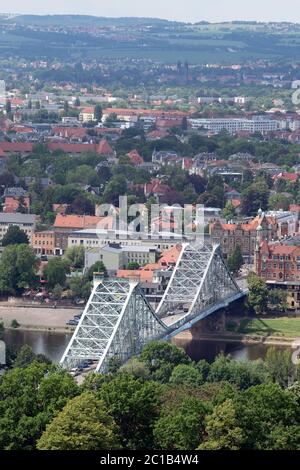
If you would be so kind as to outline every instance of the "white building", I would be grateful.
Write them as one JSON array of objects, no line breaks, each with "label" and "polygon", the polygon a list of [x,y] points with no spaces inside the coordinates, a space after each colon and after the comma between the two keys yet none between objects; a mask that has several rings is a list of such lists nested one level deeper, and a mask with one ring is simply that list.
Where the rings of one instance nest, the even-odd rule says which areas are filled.
[{"label": "white building", "polygon": [[231,134],[234,134],[240,131],[247,131],[252,133],[259,132],[263,133],[270,132],[278,130],[279,126],[277,120],[266,119],[262,117],[257,117],[252,119],[232,118],[203,118],[189,119],[188,121],[191,128],[195,130],[200,129],[204,129],[217,134],[224,130]]},{"label": "white building", "polygon": [[100,248],[88,248],[85,253],[85,269],[89,268],[94,264],[99,261],[103,262],[109,274],[115,275],[119,269],[126,269],[129,263],[136,263],[141,267],[146,265],[155,263],[158,255],[158,250],[153,246],[146,247],[144,246],[129,246],[125,247],[120,244],[115,244],[113,243]]},{"label": "white building", "polygon": [[161,251],[166,250],[184,241],[182,236],[174,233],[161,232],[160,236],[156,235],[146,237],[142,237],[137,233],[130,233],[126,231],[118,230],[109,230],[92,228],[73,232],[68,235],[68,247],[83,246],[86,248],[100,248],[113,243],[119,243],[123,248],[132,247],[138,249],[141,247],[150,247]]},{"label": "white building", "polygon": [[0,241],[4,236],[8,230],[10,226],[18,226],[21,230],[25,232],[30,242],[36,226],[36,216],[32,214],[12,213],[0,213]]},{"label": "white building", "polygon": [[87,107],[83,109],[82,110],[79,115],[79,121],[84,123],[89,122],[91,122],[95,120],[94,109],[94,107]]}]

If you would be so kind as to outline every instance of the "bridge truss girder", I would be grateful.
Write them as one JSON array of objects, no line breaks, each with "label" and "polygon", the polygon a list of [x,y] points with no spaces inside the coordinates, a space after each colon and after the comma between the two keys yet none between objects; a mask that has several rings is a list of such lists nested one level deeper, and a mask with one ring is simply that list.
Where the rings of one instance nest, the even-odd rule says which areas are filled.
[{"label": "bridge truss girder", "polygon": [[61,361],[62,365],[69,369],[76,367],[85,360],[89,359],[97,361],[96,372],[107,372],[110,359],[116,356],[123,363],[133,355],[139,353],[145,344],[153,339],[165,336],[167,327],[158,319],[145,298],[138,283],[120,279],[106,279],[94,288],[79,324],[76,329]]},{"label": "bridge truss girder", "polygon": [[[105,279],[95,286],[79,323],[61,361],[63,367],[70,369],[77,366],[86,359],[97,361],[96,371],[105,373],[108,369],[110,359],[116,357],[123,363],[132,356],[139,353],[145,344],[155,339],[173,336],[177,330],[196,319],[201,318],[217,310],[218,306],[236,299],[243,294],[230,274],[222,256],[219,246],[198,246],[184,245],[163,298],[155,313],[145,298],[139,283],[121,279]],[[170,324],[166,325],[162,319],[172,315],[180,313],[179,317]]]}]

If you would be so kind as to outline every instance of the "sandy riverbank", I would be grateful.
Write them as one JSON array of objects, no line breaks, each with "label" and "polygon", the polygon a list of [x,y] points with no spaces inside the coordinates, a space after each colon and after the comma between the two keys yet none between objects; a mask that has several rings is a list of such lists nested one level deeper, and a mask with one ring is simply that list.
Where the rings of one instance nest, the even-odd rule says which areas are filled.
[{"label": "sandy riverbank", "polygon": [[269,345],[288,346],[292,346],[296,341],[300,341],[300,337],[280,337],[274,336],[244,335],[240,335],[229,333],[224,332],[216,334],[214,333],[197,334],[197,336],[193,336],[190,330],[188,330],[183,332],[176,336],[176,339],[189,341],[193,340],[198,340],[228,342],[234,342],[242,344],[264,344]]},{"label": "sandy riverbank", "polygon": [[36,330],[43,330],[66,331],[70,332],[73,328],[67,327],[66,322],[73,318],[79,312],[78,308],[70,308],[66,309],[62,308],[47,308],[43,307],[39,308],[35,307],[16,307],[0,306],[0,322],[3,322],[5,327],[8,328],[11,326],[11,322],[15,319],[19,324],[21,329]]}]

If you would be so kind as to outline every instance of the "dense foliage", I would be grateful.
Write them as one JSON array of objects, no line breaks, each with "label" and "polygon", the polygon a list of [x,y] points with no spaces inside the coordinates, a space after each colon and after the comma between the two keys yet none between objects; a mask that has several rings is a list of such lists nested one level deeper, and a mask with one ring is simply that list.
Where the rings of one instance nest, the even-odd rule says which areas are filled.
[{"label": "dense foliage", "polygon": [[291,354],[270,348],[265,361],[238,362],[221,355],[210,365],[204,359],[196,363],[190,360],[183,350],[165,342],[153,342],[146,347],[139,358],[134,358],[120,368],[114,365],[115,372],[106,375],[90,374],[80,387],[68,373],[36,356],[28,348],[24,348],[13,362],[12,368],[3,375],[0,381],[0,449],[86,450],[123,448],[128,449],[204,450],[273,449],[300,449],[299,444],[300,415],[299,411],[300,397],[299,389],[300,369],[291,363]]}]

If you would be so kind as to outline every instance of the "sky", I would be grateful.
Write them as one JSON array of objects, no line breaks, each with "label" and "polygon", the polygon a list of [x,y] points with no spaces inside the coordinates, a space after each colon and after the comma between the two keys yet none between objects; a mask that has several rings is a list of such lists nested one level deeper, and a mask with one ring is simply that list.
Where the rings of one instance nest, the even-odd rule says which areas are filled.
[{"label": "sky", "polygon": [[40,14],[82,14],[111,17],[132,16],[162,18],[193,22],[204,20],[214,22],[236,20],[283,21],[300,22],[300,15],[299,0],[253,0],[246,2],[239,0],[137,0],[54,0],[48,2],[37,0],[11,0],[7,2],[0,0],[0,12],[4,13]]}]

